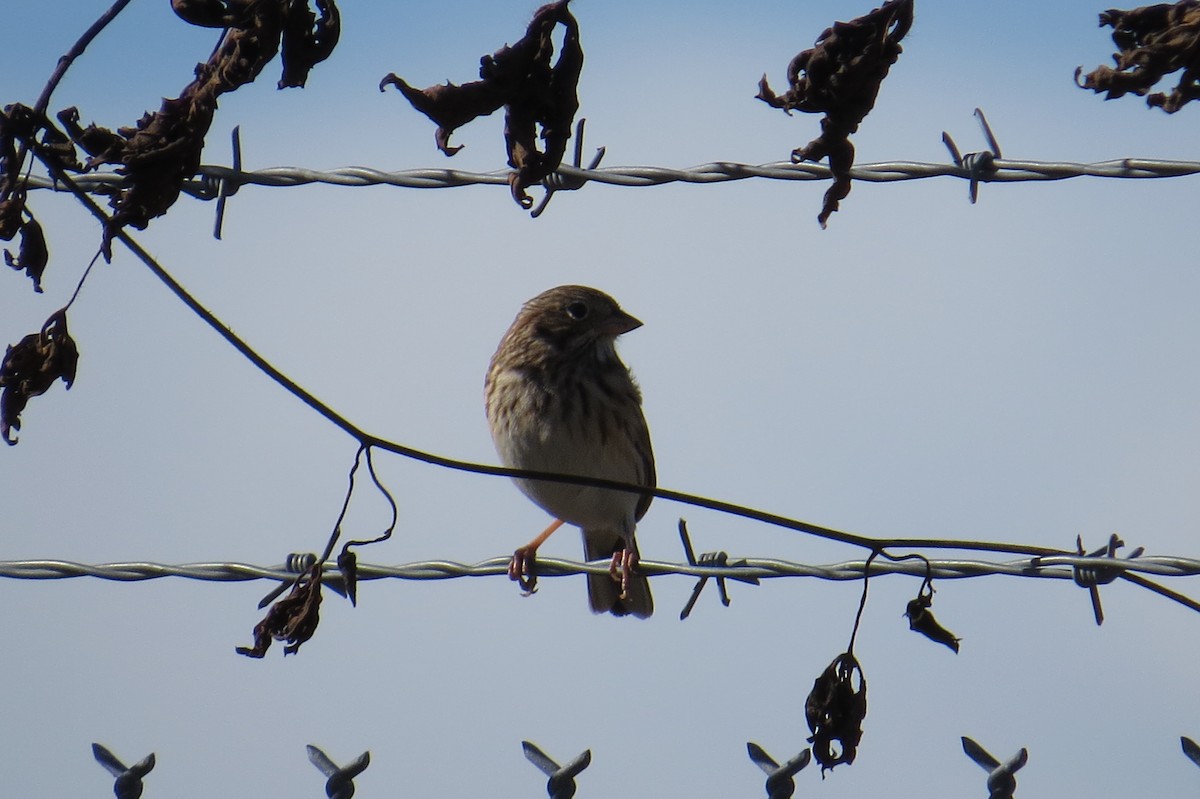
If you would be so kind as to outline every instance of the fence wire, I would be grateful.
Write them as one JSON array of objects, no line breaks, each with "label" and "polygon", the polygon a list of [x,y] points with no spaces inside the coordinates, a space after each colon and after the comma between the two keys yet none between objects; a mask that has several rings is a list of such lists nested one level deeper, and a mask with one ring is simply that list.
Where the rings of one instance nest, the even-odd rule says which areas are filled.
[{"label": "fence wire", "polygon": [[[1008,182],[1053,181],[1084,177],[1140,179],[1188,176],[1200,173],[1200,162],[1128,158],[1092,163],[1029,161],[994,158],[983,169],[969,161],[963,165],[909,161],[883,162],[857,165],[851,169],[851,179],[872,182],[890,182],[945,177],[964,179],[973,182]],[[509,185],[510,169],[482,173],[448,169],[426,168],[388,172],[366,167],[352,166],[323,171],[291,166],[246,171],[213,165],[201,165],[195,178],[185,183],[184,190],[193,197],[215,200],[221,193],[232,194],[231,188],[246,185],[278,187],[320,184],[355,187],[384,185],[393,187],[426,189],[478,185]],[[588,182],[629,187],[654,186],[672,183],[710,184],[755,178],[791,181],[830,180],[830,167],[817,163],[776,162],[757,165],[720,161],[684,168],[640,166],[587,169],[563,164],[547,182],[548,189],[576,188]],[[74,176],[77,186],[91,192],[108,192],[123,185],[126,177],[114,172],[99,172]],[[67,190],[50,177],[30,175],[26,184],[29,188]]]},{"label": "fence wire", "polygon": [[[1200,560],[1171,556],[1147,556],[1127,559],[1089,556],[1057,555],[1000,561],[937,559],[919,560],[888,561],[876,559],[869,562],[870,576],[897,574],[924,578],[927,574],[936,579],[957,579],[999,575],[1029,578],[1076,579],[1078,569],[1103,569],[1107,576],[1136,573],[1164,577],[1200,577]],[[88,564],[62,560],[0,560],[0,578],[32,580],[52,580],[89,577],[115,581],[134,582],[170,577],[219,582],[241,582],[259,580],[290,581],[298,574],[283,564],[271,566],[232,562],[195,563],[174,565],[146,562],[123,562]],[[769,558],[740,558],[721,565],[694,564],[641,560],[638,569],[648,575],[669,575],[749,581],[778,578],[805,577],[833,581],[861,580],[869,567],[865,559],[822,565],[814,565]],[[501,556],[470,564],[448,560],[428,560],[395,565],[358,564],[357,580],[438,580],[471,577],[507,576],[511,556]],[[609,561],[586,562],[538,557],[539,576],[565,576],[609,573]],[[328,563],[327,579],[341,579],[335,562]]]}]

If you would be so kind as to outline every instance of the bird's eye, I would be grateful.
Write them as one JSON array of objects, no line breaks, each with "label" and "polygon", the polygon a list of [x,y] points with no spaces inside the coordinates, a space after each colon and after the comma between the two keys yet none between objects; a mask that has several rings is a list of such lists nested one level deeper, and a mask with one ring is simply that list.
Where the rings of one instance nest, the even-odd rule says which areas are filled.
[{"label": "bird's eye", "polygon": [[567,314],[574,320],[583,320],[588,314],[589,308],[584,302],[576,301],[567,305],[565,309]]}]

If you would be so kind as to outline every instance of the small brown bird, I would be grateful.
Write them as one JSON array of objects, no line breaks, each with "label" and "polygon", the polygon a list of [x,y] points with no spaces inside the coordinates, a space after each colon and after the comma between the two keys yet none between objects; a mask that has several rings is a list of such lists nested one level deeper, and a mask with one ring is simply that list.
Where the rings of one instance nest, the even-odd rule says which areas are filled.
[{"label": "small brown bird", "polygon": [[[622,310],[611,297],[593,288],[560,285],[526,302],[502,340],[490,363],[485,385],[488,422],[499,457],[507,467],[594,477],[650,487],[656,486],[655,466],[648,428],[641,407],[641,392],[615,350],[615,337],[641,326],[641,322]],[[654,609],[647,577],[636,572],[638,556],[634,529],[651,504],[652,495],[547,481],[515,479],[519,489],[556,519],[543,533],[516,551],[508,573],[530,592],[536,583],[535,554],[539,545],[564,522],[581,528],[586,559],[613,558],[609,575],[587,575],[592,612],[649,617]]]}]

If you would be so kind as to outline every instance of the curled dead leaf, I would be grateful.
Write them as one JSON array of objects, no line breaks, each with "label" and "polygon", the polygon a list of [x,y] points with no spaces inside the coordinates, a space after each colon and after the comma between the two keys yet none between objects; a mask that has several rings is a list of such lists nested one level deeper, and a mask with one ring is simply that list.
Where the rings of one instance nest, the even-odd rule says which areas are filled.
[{"label": "curled dead leaf", "polygon": [[1117,67],[1100,66],[1079,80],[1083,68],[1077,68],[1074,76],[1078,86],[1098,93],[1106,91],[1106,99],[1114,99],[1130,93],[1145,97],[1153,86],[1169,74],[1183,69],[1178,85],[1169,93],[1152,93],[1147,96],[1147,106],[1160,108],[1167,113],[1174,113],[1191,101],[1200,98],[1200,84],[1196,81],[1200,68],[1200,0],[1184,0],[1173,4],[1157,4],[1126,11],[1111,9],[1099,14],[1099,25],[1113,27],[1112,38],[1120,50],[1113,57]]},{"label": "curled dead leaf", "polygon": [[944,645],[958,654],[960,639],[939,624],[930,610],[932,603],[932,586],[928,592],[923,591],[916,597],[907,603],[905,614],[909,621],[910,629],[922,634],[931,640]]},{"label": "curled dead leaf", "polygon": [[49,259],[49,254],[43,230],[31,213],[26,209],[26,218],[22,222],[19,229],[20,241],[18,254],[15,258],[9,250],[4,250],[4,262],[10,267],[16,270],[23,270],[33,280],[35,292],[42,293],[41,280]]},{"label": "curled dead leaf", "polygon": [[269,609],[265,617],[254,627],[254,645],[250,647],[237,647],[235,652],[253,658],[263,658],[274,640],[285,641],[284,655],[293,654],[314,634],[319,623],[319,610],[321,599],[322,564],[317,562],[298,578],[288,595],[274,603]]},{"label": "curled dead leaf", "polygon": [[195,77],[176,98],[164,99],[158,111],[146,114],[133,126],[112,130],[94,125],[80,126],[78,110],[69,107],[57,116],[71,140],[89,154],[86,170],[110,163],[127,179],[110,200],[114,213],[105,233],[104,249],[107,256],[115,232],[128,225],[143,230],[150,220],[165,213],[178,198],[184,181],[197,173],[206,135],[214,118],[219,97],[253,81],[282,48],[282,76],[278,87],[303,86],[310,68],[330,55],[339,38],[340,18],[334,0],[315,0],[319,16],[302,0],[175,0],[172,5],[179,17],[199,26],[224,28],[220,42],[207,61],[196,66]]},{"label": "curled dead leaf", "polygon": [[346,545],[338,556],[337,561],[343,580],[345,594],[354,607],[357,602],[357,586],[358,564],[357,555]]},{"label": "curled dead leaf", "polygon": [[805,704],[806,719],[813,736],[807,739],[812,745],[813,755],[821,766],[822,773],[842,763],[850,764],[854,761],[862,733],[861,725],[867,711],[865,676],[857,660],[850,651],[837,656],[816,680]]},{"label": "curled dead leaf", "polygon": [[[509,164],[514,170],[509,180],[514,199],[525,209],[533,205],[525,190],[554,172],[561,164],[578,106],[577,86],[583,63],[578,23],[567,8],[569,0],[560,0],[540,7],[520,41],[481,58],[480,80],[458,85],[449,82],[418,90],[392,72],[380,81],[381,92],[389,85],[396,87],[412,106],[439,126],[434,137],[440,150],[450,157],[462,148],[450,146],[449,139],[457,127],[506,107],[505,138]],[[558,60],[551,66],[554,48],[552,33],[560,23],[565,30]],[[545,149],[538,148],[539,137]]]},{"label": "curled dead leaf", "polygon": [[772,90],[764,74],[756,98],[789,114],[794,110],[809,113],[823,113],[820,136],[792,153],[792,162],[818,161],[827,156],[834,183],[827,191],[818,220],[822,227],[851,189],[850,173],[854,159],[854,148],[849,138],[874,106],[882,82],[903,50],[899,43],[912,25],[914,0],[888,0],[878,8],[849,22],[836,22],[819,36],[814,47],[795,56],[787,68],[789,89],[780,96]]},{"label": "curled dead leaf", "polygon": [[11,436],[11,431],[21,429],[20,415],[30,398],[44,393],[60,378],[68,390],[74,382],[78,360],[78,348],[68,332],[65,312],[61,310],[49,317],[40,332],[25,335],[16,345],[9,345],[0,367],[0,388],[4,389],[0,397],[0,435],[8,445],[16,445],[17,439]]},{"label": "curled dead leaf", "polygon": [[340,14],[333,0],[315,0],[315,5],[320,13],[319,17],[303,4],[292,3],[286,16],[281,41],[283,72],[277,88],[303,87],[312,68],[329,57],[338,43],[340,36]]}]

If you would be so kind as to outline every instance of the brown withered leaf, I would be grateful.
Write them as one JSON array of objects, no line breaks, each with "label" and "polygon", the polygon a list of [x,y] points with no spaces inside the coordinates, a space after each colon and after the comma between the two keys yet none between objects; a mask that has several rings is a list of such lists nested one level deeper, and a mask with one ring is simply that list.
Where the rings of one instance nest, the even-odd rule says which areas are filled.
[{"label": "brown withered leaf", "polygon": [[1120,51],[1113,55],[1116,68],[1101,65],[1078,81],[1083,68],[1077,68],[1075,74],[1076,84],[1097,93],[1106,92],[1106,99],[1114,99],[1130,93],[1145,97],[1155,84],[1172,72],[1183,71],[1176,87],[1169,93],[1158,92],[1147,95],[1147,106],[1160,108],[1167,113],[1174,113],[1192,100],[1200,98],[1200,83],[1196,80],[1200,73],[1200,0],[1183,0],[1174,4],[1157,4],[1126,11],[1110,9],[1098,15],[1100,27],[1113,27],[1112,37]]},{"label": "brown withered leaf", "polygon": [[50,316],[39,332],[26,335],[15,345],[9,345],[0,367],[0,388],[4,389],[0,397],[0,435],[8,445],[16,445],[17,439],[11,436],[11,431],[21,429],[20,415],[30,398],[45,393],[57,379],[62,379],[67,389],[74,383],[78,360],[78,350],[68,331],[65,312],[60,310]]},{"label": "brown withered leaf", "polygon": [[184,181],[197,172],[206,135],[213,121],[219,96],[252,82],[282,47],[283,75],[278,86],[302,86],[311,67],[328,56],[339,39],[340,19],[334,0],[315,0],[320,18],[308,8],[308,0],[174,0],[173,7],[180,18],[201,26],[225,28],[220,43],[207,62],[197,65],[194,80],[185,87],[179,97],[165,99],[157,112],[145,114],[135,125],[114,131],[94,125],[80,126],[78,110],[69,107],[58,115],[69,137],[90,155],[86,169],[109,163],[128,179],[109,201],[115,213],[105,232],[104,248],[107,256],[116,231],[128,225],[143,230],[150,220],[165,213],[178,198]]},{"label": "brown withered leaf", "polygon": [[346,545],[342,550],[337,559],[338,566],[342,576],[345,594],[353,606],[356,606],[358,565],[357,555]]},{"label": "brown withered leaf", "polygon": [[794,110],[809,113],[823,113],[820,136],[790,154],[793,163],[821,160],[827,156],[834,182],[826,193],[818,221],[824,229],[830,215],[838,209],[840,200],[847,196],[851,188],[850,172],[854,159],[854,148],[849,138],[874,106],[882,82],[902,51],[900,42],[912,25],[913,0],[889,0],[870,12],[849,22],[836,22],[819,36],[814,47],[797,54],[786,69],[790,89],[778,96],[770,87],[765,76],[760,80],[757,98],[790,114]]},{"label": "brown withered leaf", "polygon": [[913,599],[907,603],[905,614],[909,621],[910,629],[919,633],[936,642],[946,646],[958,654],[960,647],[960,639],[939,624],[930,610],[932,603],[932,585],[927,592],[923,590]]},{"label": "brown withered leaf", "polygon": [[322,564],[318,562],[298,578],[288,595],[273,604],[262,621],[254,627],[254,645],[250,647],[236,647],[236,653],[254,658],[263,658],[274,640],[286,641],[284,656],[296,653],[302,644],[312,637],[319,623],[319,608],[321,601]]},{"label": "brown withered leaf", "polygon": [[[855,758],[857,748],[862,736],[861,724],[867,712],[866,683],[860,664],[850,651],[837,656],[816,680],[805,704],[806,719],[813,736],[807,739],[812,745],[813,755],[821,766],[822,773],[842,763],[851,764]],[[839,743],[836,752],[832,744],[835,740]],[[855,688],[855,674],[858,684]]]},{"label": "brown withered leaf", "polygon": [[294,3],[286,16],[281,43],[283,74],[276,88],[304,87],[310,69],[331,55],[340,38],[340,14],[333,0],[314,0],[320,15],[319,19],[308,7],[306,3]]},{"label": "brown withered leaf", "polygon": [[222,0],[171,0],[171,8],[179,18],[191,24],[201,27],[223,28],[231,26],[233,19],[230,14],[230,10]]},{"label": "brown withered leaf", "polygon": [[10,105],[0,112],[0,239],[8,241],[14,237],[23,225],[26,193],[20,186],[20,165],[17,158],[16,147],[16,129],[10,115],[14,107]]},{"label": "brown withered leaf", "polygon": [[0,239],[8,241],[12,239],[21,229],[26,221],[24,216],[26,195],[23,191],[14,193],[6,199],[0,200]]},{"label": "brown withered leaf", "polygon": [[45,114],[18,102],[6,107],[0,121],[0,134],[4,138],[2,148],[5,165],[4,171],[5,191],[15,190],[21,166],[17,161],[14,139],[34,148],[39,156],[50,161],[63,170],[79,172],[82,168],[75,147],[68,136],[54,125]]},{"label": "brown withered leaf", "polygon": [[[459,85],[448,82],[417,90],[392,72],[380,81],[381,92],[389,85],[396,87],[414,108],[439,126],[434,137],[440,150],[450,157],[462,148],[449,146],[449,139],[456,128],[506,107],[505,138],[509,164],[514,170],[509,180],[514,199],[525,209],[533,205],[525,190],[554,172],[561,163],[578,107],[577,83],[584,63],[578,24],[568,9],[568,0],[561,0],[540,7],[520,41],[481,58],[480,80]],[[557,61],[551,65],[555,47],[551,36],[559,23],[566,28]],[[544,150],[538,147],[539,136],[544,143]]]},{"label": "brown withered leaf", "polygon": [[[530,208],[533,202],[524,189],[540,182],[558,168],[565,152],[578,106],[577,83],[583,67],[583,53],[579,39],[578,23],[566,8],[566,0],[559,4],[546,6],[536,15],[526,39],[531,39],[535,24],[539,26],[536,52],[532,61],[536,67],[529,80],[522,81],[513,100],[508,103],[506,118],[505,135],[510,165],[516,170],[509,178],[512,195],[521,207]],[[556,22],[561,22],[565,28],[561,52],[554,68],[548,66],[553,47],[551,36]],[[539,151],[537,144],[539,126],[545,151]]]},{"label": "brown withered leaf", "polygon": [[43,230],[31,213],[26,209],[26,218],[22,223],[20,229],[20,242],[18,254],[15,258],[8,249],[4,249],[4,261],[10,267],[16,270],[23,270],[33,280],[35,292],[42,294],[41,279],[48,262],[49,254]]},{"label": "brown withered leaf", "polygon": [[412,87],[392,72],[380,81],[381,92],[389,85],[395,86],[416,110],[424,114],[438,126],[435,136],[437,147],[448,156],[454,156],[463,146],[450,146],[449,139],[456,129],[480,116],[489,115],[504,105],[505,99],[492,84],[485,81],[477,81],[460,85],[449,83],[432,86],[422,90]]},{"label": "brown withered leaf", "polygon": [[[80,168],[73,145],[67,137],[50,123],[45,116],[22,104],[13,104],[4,108],[0,115],[0,239],[10,241],[20,233],[21,239],[18,256],[14,258],[9,251],[5,251],[5,262],[15,269],[24,269],[34,282],[35,291],[41,292],[40,281],[48,260],[48,253],[43,232],[27,205],[27,194],[21,179],[21,169],[16,144],[19,139],[36,147],[39,154],[64,168]],[[41,130],[41,138],[36,137]]]}]

